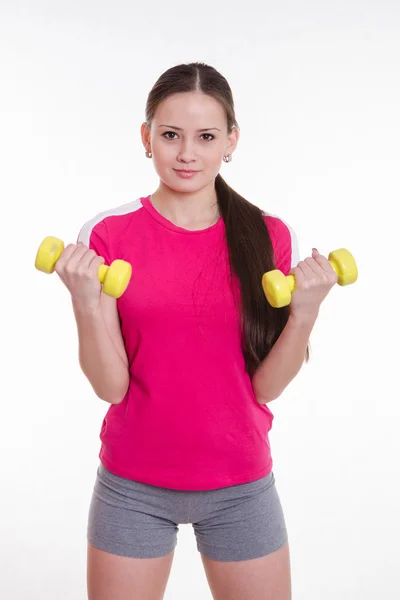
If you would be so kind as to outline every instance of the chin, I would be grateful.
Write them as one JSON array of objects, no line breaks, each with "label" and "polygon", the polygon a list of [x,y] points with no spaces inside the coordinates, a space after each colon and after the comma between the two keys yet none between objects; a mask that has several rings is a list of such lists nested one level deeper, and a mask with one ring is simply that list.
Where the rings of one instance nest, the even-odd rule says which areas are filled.
[{"label": "chin", "polygon": [[177,176],[171,176],[169,173],[164,176],[160,173],[159,176],[164,185],[165,185],[172,190],[178,192],[188,192],[193,193],[201,190],[208,186],[214,186],[215,176],[210,180],[204,180],[204,173],[198,174],[202,176],[201,179],[197,176],[192,179],[181,179]]},{"label": "chin", "polygon": [[205,185],[199,185],[199,183],[191,180],[172,180],[169,178],[160,178],[166,186],[174,191],[179,192],[194,192],[202,189]]}]

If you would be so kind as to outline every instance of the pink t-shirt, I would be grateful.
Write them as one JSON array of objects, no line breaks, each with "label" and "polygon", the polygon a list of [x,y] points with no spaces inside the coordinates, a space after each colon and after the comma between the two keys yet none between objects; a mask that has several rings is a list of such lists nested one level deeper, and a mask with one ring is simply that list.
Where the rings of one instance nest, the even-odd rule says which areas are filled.
[{"label": "pink t-shirt", "polygon": [[[103,257],[107,266],[118,257],[131,263],[133,270],[128,288],[117,302],[130,371],[130,384],[127,394],[120,404],[110,406],[102,424],[100,459],[104,466],[116,475],[156,486],[184,490],[214,489],[253,481],[266,475],[273,469],[268,434],[274,417],[267,405],[260,405],[255,397],[242,354],[239,315],[234,296],[239,288],[236,280],[231,284],[223,218],[206,230],[192,231],[176,226],[156,210],[147,196],[98,215],[84,225],[78,239]],[[276,266],[287,275],[293,263],[293,231],[279,218],[264,214],[273,244]]]}]

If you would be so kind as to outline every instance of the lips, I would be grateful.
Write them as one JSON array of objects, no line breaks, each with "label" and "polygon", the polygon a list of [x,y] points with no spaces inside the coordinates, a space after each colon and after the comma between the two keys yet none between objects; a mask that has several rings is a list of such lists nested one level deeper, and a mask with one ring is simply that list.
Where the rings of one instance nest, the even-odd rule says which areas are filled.
[{"label": "lips", "polygon": [[195,177],[196,174],[200,172],[201,171],[187,170],[178,170],[174,169],[175,172],[177,176],[178,177],[182,179],[190,179],[194,177]]}]

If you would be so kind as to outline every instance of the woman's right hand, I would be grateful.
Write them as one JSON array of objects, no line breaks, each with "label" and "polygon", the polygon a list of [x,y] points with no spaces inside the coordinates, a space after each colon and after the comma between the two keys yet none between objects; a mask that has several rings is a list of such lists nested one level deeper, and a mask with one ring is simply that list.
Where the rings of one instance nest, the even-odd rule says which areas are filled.
[{"label": "woman's right hand", "polygon": [[55,270],[71,294],[74,307],[84,311],[93,311],[99,309],[102,286],[98,278],[98,270],[100,265],[104,263],[104,258],[99,256],[85,245],[80,242],[76,244],[70,244],[66,246],[55,266]]}]

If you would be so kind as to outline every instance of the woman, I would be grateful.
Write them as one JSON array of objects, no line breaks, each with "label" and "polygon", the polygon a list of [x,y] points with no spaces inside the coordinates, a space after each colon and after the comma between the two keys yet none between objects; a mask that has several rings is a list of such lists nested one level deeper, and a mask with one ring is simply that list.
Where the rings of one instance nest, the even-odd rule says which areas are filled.
[{"label": "woman", "polygon": [[[155,193],[98,215],[82,227],[77,244],[66,247],[55,269],[70,291],[78,329],[80,365],[98,397],[111,404],[102,424],[100,460],[89,516],[88,535],[88,600],[158,600],[164,596],[173,557],[179,523],[192,523],[211,592],[216,600],[290,600],[291,592],[288,538],[283,513],[275,485],[268,434],[274,417],[268,407],[295,377],[308,355],[308,341],[323,300],[338,278],[327,260],[314,249],[311,257],[295,265],[292,232],[281,219],[266,214],[232,190],[218,174],[223,160],[230,163],[239,138],[231,90],[226,79],[212,67],[197,63],[173,67],[160,76],[149,95],[141,135],[147,158],[152,160],[160,181]],[[290,308],[274,309],[266,301],[261,284],[262,274],[274,268],[296,275],[296,285]],[[130,262],[134,271],[124,296],[116,300],[103,294],[97,276],[99,265],[119,258]]]}]

